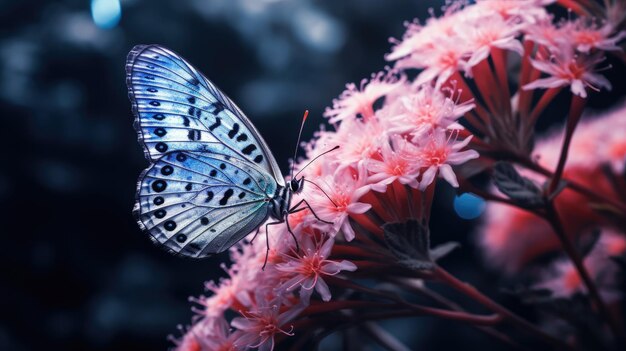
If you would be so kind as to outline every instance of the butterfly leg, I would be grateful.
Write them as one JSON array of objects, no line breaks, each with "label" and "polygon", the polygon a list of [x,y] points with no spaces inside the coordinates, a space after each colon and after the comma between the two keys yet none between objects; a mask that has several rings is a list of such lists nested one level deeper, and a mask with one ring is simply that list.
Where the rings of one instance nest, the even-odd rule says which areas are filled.
[{"label": "butterfly leg", "polygon": [[[290,226],[289,222],[287,217],[286,218],[285,223],[286,221],[288,231],[291,235],[295,242],[296,246],[296,252],[299,252],[300,250],[298,241]],[[287,213],[287,216],[288,216],[289,213]]]},{"label": "butterfly leg", "polygon": [[267,223],[265,227],[266,243],[266,256],[262,268],[263,271],[266,266],[270,249],[269,242],[268,231],[268,227],[271,225],[275,225],[283,223],[285,221],[274,221],[276,222],[271,222]]},{"label": "butterfly leg", "polygon": [[261,229],[260,225],[259,227],[256,231],[253,237],[249,242],[251,244],[252,244],[254,240],[255,240],[258,235],[260,231],[260,227]]},{"label": "butterfly leg", "polygon": [[[333,224],[333,222],[326,221],[320,218],[314,211],[308,202],[304,199],[302,199],[295,205],[289,210],[289,213],[294,213],[299,212],[308,208],[317,220],[327,224]],[[298,208],[303,202],[307,206],[300,208]]]}]

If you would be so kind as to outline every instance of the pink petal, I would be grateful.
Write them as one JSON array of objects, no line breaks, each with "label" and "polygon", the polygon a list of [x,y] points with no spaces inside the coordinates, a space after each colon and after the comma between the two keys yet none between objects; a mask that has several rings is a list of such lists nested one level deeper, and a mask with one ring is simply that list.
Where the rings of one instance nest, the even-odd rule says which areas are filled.
[{"label": "pink petal", "polygon": [[315,286],[315,290],[319,293],[322,298],[323,301],[328,302],[331,298],[331,294],[328,285],[322,280],[324,279],[319,279],[317,285]]},{"label": "pink petal", "polygon": [[452,169],[450,165],[445,164],[439,167],[441,176],[450,184],[457,189],[459,186],[456,176]]},{"label": "pink petal", "polygon": [[347,212],[357,214],[361,214],[366,212],[372,207],[370,204],[362,203],[352,203],[347,206]]}]

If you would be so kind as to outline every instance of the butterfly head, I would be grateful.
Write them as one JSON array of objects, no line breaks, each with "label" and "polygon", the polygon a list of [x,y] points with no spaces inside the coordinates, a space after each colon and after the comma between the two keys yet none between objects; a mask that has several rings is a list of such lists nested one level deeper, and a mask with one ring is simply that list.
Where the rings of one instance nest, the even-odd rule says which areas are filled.
[{"label": "butterfly head", "polygon": [[304,182],[304,177],[300,177],[302,178],[295,178],[290,180],[288,185],[291,191],[291,192],[296,194],[302,191]]}]

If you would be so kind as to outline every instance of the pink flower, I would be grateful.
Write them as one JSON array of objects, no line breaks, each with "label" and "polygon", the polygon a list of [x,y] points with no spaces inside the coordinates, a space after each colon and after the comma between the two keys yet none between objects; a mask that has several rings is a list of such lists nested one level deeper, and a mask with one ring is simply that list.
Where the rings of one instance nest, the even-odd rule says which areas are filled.
[{"label": "pink flower", "polygon": [[331,297],[330,289],[323,279],[323,276],[333,276],[337,274],[341,271],[354,271],[358,268],[354,264],[346,260],[338,261],[328,260],[335,240],[331,236],[324,241],[320,242],[308,235],[303,235],[300,241],[300,252],[292,250],[291,255],[285,255],[286,262],[277,265],[276,269],[283,272],[284,277],[289,279],[283,283],[279,289],[284,289],[288,291],[292,291],[301,286],[300,295],[301,299],[308,301],[314,288],[319,293],[323,301],[329,301]]},{"label": "pink flower", "polygon": [[626,37],[626,31],[621,31],[614,34],[614,27],[609,23],[600,26],[594,21],[592,22],[585,18],[580,18],[574,21],[567,21],[561,28],[562,37],[570,41],[577,51],[584,53],[589,53],[592,49],[596,49],[606,51],[622,51],[621,47],[616,44]]},{"label": "pink flower", "polygon": [[[259,351],[270,351],[274,349],[274,338],[276,334],[284,334],[290,336],[294,335],[292,332],[293,326],[288,330],[285,329],[286,324],[291,321],[304,309],[304,305],[282,306],[280,297],[270,300],[263,296],[257,295],[256,302],[256,306],[252,307],[249,311],[241,311],[242,317],[236,317],[231,322],[231,326],[238,329],[241,333],[235,341],[235,345],[247,348],[258,348]],[[283,310],[281,313],[281,306]]]},{"label": "pink flower", "polygon": [[395,68],[399,69],[418,68],[423,68],[423,70],[418,76],[415,81],[415,85],[421,85],[436,80],[436,85],[439,86],[447,80],[457,71],[465,71],[467,64],[467,56],[463,41],[457,36],[451,37],[443,37],[438,39],[436,45],[429,49],[422,52],[415,53],[405,58],[401,59],[396,63]]},{"label": "pink flower", "polygon": [[206,336],[202,340],[203,350],[220,351],[237,351],[246,349],[241,345],[236,345],[236,340],[241,336],[239,331],[232,331],[228,323],[224,317],[221,316],[212,320],[211,320],[209,329]]},{"label": "pink flower", "polygon": [[454,187],[459,186],[456,176],[453,171],[451,165],[458,165],[479,157],[479,153],[474,150],[470,150],[460,151],[468,145],[473,136],[469,136],[461,142],[457,142],[456,137],[457,133],[447,137],[444,131],[438,130],[423,139],[422,146],[420,150],[419,159],[420,166],[425,169],[422,174],[422,178],[419,184],[419,190],[425,190],[434,180],[436,175],[439,174],[450,184]]},{"label": "pink flower", "polygon": [[586,87],[597,91],[601,88],[611,89],[611,83],[603,76],[594,72],[594,67],[605,59],[599,54],[588,56],[576,56],[572,47],[562,45],[558,49],[553,50],[553,54],[548,60],[544,59],[535,59],[531,60],[532,66],[541,71],[550,75],[550,77],[538,79],[530,83],[523,86],[523,89],[530,90],[540,88],[555,88],[569,85],[572,93],[583,98],[587,97]]},{"label": "pink flower", "polygon": [[440,91],[429,85],[424,85],[419,88],[418,93],[407,95],[401,99],[404,111],[389,120],[395,124],[391,128],[393,132],[400,133],[409,133],[415,136],[419,136],[436,128],[443,128],[464,129],[461,125],[455,122],[463,115],[473,109],[475,105],[470,101],[457,105],[452,99],[447,97]]},{"label": "pink flower", "polygon": [[341,167],[345,167],[350,166],[356,168],[363,162],[376,156],[382,142],[386,139],[384,133],[385,129],[383,124],[374,119],[368,122],[353,119],[344,122],[338,132],[338,140],[342,140],[342,145],[337,154]]},{"label": "pink flower", "polygon": [[467,67],[472,67],[476,65],[487,58],[493,48],[497,48],[517,52],[520,56],[524,53],[522,45],[517,38],[523,25],[514,19],[505,20],[499,15],[492,15],[487,17],[483,17],[476,21],[474,26],[469,26],[459,31],[460,36],[468,47],[471,54],[467,62]]},{"label": "pink flower", "polygon": [[380,151],[380,158],[369,160],[366,166],[370,174],[368,181],[374,184],[376,191],[383,192],[387,186],[397,180],[401,183],[408,185],[414,188],[418,187],[417,177],[420,171],[420,165],[416,160],[416,156],[420,151],[415,145],[399,135],[391,136],[390,141],[382,144]]},{"label": "pink flower", "polygon": [[341,230],[346,240],[351,241],[355,236],[354,231],[350,224],[349,219],[349,214],[361,214],[370,209],[371,205],[359,202],[358,199],[371,190],[371,186],[366,183],[367,177],[362,166],[358,172],[348,168],[337,169],[333,175],[321,178],[320,184],[326,193],[326,195],[319,189],[313,189],[309,192],[307,192],[309,201],[319,217],[324,220],[333,223],[333,233]]},{"label": "pink flower", "polygon": [[360,116],[366,121],[374,117],[374,103],[379,99],[403,84],[404,77],[398,77],[389,72],[381,72],[373,74],[369,81],[363,78],[358,88],[353,82],[346,85],[346,90],[340,95],[339,99],[333,100],[333,107],[325,109],[324,116],[328,118],[330,123],[336,123],[345,119]]}]

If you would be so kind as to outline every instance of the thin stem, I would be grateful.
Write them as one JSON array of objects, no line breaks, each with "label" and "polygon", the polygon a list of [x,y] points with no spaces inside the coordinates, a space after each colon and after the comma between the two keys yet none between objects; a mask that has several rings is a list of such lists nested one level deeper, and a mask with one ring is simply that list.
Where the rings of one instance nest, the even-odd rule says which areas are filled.
[{"label": "thin stem", "polygon": [[586,99],[582,98],[577,95],[573,95],[572,98],[569,114],[566,126],[566,130],[557,167],[548,188],[548,194],[552,194],[558,186],[562,176],[567,158],[572,137],[578,123],[582,115],[582,112],[586,103]]},{"label": "thin stem", "polygon": [[546,201],[546,219],[550,224],[560,240],[564,250],[575,266],[579,275],[583,281],[591,299],[594,303],[602,316],[608,324],[614,335],[623,341],[624,339],[624,334],[619,322],[614,317],[610,312],[606,304],[602,298],[593,280],[584,264],[583,259],[577,251],[567,235],[565,231],[556,209],[551,201]]},{"label": "thin stem", "polygon": [[497,324],[501,321],[501,317],[498,315],[490,315],[484,316],[458,311],[453,311],[425,306],[414,304],[403,299],[395,293],[376,290],[372,289],[353,283],[349,281],[333,277],[328,277],[328,283],[334,285],[366,293],[375,296],[393,301],[397,304],[386,304],[387,307],[397,306],[407,308],[426,315],[430,315],[448,319],[472,323],[478,325],[492,325]]},{"label": "thin stem", "polygon": [[573,348],[562,341],[546,333],[529,322],[520,317],[494,301],[469,284],[462,282],[439,266],[435,267],[435,275],[442,281],[458,291],[475,300],[491,310],[497,313],[510,322],[520,328],[552,345],[554,348],[564,350],[573,350]]}]

